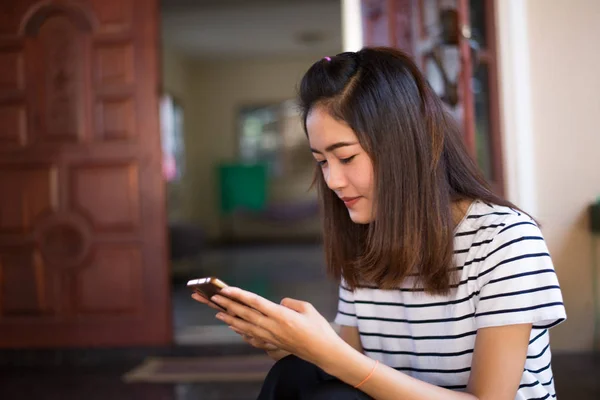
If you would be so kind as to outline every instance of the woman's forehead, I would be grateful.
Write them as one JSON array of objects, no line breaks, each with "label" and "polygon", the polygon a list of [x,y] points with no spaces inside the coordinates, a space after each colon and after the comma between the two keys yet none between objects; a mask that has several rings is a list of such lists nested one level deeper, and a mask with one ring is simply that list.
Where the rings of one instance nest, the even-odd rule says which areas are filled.
[{"label": "woman's forehead", "polygon": [[356,141],[357,137],[351,127],[343,121],[334,118],[325,110],[321,107],[313,109],[308,115],[306,125],[309,142],[314,143],[318,142],[326,146],[329,144],[325,142],[340,141]]}]

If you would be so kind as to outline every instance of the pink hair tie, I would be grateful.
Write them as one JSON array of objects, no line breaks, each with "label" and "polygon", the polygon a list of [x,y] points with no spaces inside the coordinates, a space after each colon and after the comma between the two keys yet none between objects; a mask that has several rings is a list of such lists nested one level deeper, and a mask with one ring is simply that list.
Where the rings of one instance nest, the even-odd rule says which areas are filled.
[{"label": "pink hair tie", "polygon": [[327,56],[323,58],[330,62],[331,60],[332,59],[328,56]]}]

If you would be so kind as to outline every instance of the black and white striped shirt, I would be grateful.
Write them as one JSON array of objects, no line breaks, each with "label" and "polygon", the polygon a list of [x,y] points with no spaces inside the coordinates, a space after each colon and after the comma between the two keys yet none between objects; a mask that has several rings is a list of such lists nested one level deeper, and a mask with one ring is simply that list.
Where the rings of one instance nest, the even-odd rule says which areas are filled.
[{"label": "black and white striped shirt", "polygon": [[455,230],[455,261],[460,277],[458,285],[446,296],[431,295],[414,288],[410,278],[397,290],[380,290],[376,288],[363,288],[352,291],[347,290],[342,281],[336,324],[358,327],[365,354],[387,365],[421,380],[454,390],[465,390],[469,377],[476,335],[478,328],[526,323],[533,323],[525,366],[516,399],[547,399],[556,397],[552,371],[548,329],[567,319],[560,288],[548,250],[539,228],[530,217],[511,209],[476,201],[471,204],[465,217]]}]

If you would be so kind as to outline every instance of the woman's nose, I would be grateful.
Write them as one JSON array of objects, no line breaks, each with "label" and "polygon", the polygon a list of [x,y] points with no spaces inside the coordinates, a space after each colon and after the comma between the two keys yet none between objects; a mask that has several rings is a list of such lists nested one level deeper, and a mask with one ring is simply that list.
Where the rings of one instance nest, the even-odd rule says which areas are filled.
[{"label": "woman's nose", "polygon": [[327,184],[330,189],[335,191],[343,188],[346,186],[347,182],[343,169],[340,165],[331,165],[331,162],[327,169],[325,179]]}]

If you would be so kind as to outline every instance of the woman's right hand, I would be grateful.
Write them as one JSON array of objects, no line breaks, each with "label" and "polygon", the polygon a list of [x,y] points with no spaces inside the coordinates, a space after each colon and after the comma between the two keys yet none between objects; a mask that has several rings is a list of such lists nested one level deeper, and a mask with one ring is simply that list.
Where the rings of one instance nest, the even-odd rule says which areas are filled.
[{"label": "woman's right hand", "polygon": [[[275,361],[277,361],[286,356],[292,354],[281,349],[274,345],[263,341],[259,339],[252,337],[230,326],[231,329],[242,336],[243,340],[247,343],[254,347],[265,351],[269,357]],[[195,292],[192,296],[195,300],[201,303],[205,304],[214,309],[218,311],[222,311],[222,309],[212,302],[203,296]]]},{"label": "woman's right hand", "polygon": [[192,298],[197,301],[201,303],[209,306],[209,307],[221,312],[224,310],[211,301],[209,301],[206,297],[196,292],[192,294]]},{"label": "woman's right hand", "polygon": [[247,335],[233,327],[230,326],[230,330],[231,329],[242,336],[243,340],[247,343],[254,347],[265,351],[269,357],[275,361],[277,361],[291,354],[291,353],[281,349],[274,345],[266,342],[260,339]]}]

